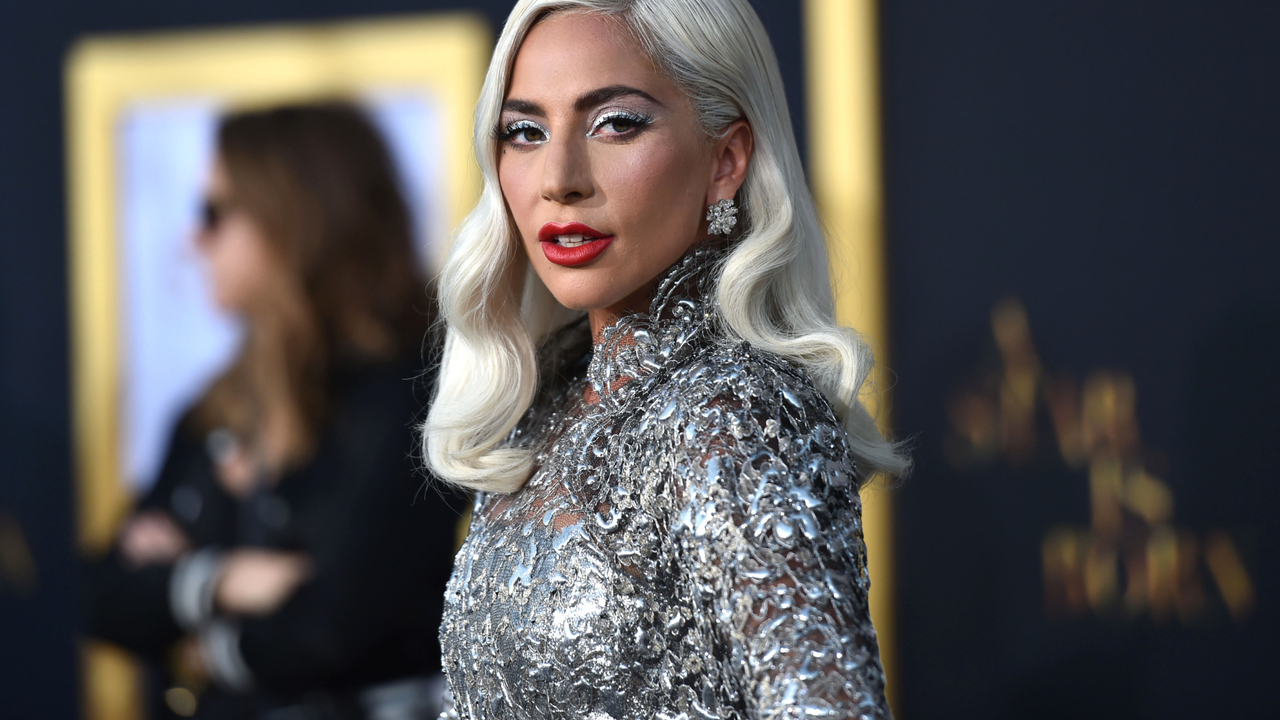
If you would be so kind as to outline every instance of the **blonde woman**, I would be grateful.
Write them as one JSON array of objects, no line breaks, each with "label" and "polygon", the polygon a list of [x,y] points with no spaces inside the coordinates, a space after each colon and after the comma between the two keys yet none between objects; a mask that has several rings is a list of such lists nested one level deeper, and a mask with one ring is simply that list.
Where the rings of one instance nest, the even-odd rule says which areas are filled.
[{"label": "blonde woman", "polygon": [[748,0],[528,0],[517,3],[498,43],[477,110],[476,149],[486,179],[482,199],[460,231],[440,281],[448,334],[438,390],[425,430],[425,457],[439,477],[479,492],[473,523],[447,592],[441,644],[453,699],[446,718],[486,719],[887,717],[883,674],[867,604],[868,580],[857,487],[876,471],[902,472],[906,463],[880,435],[857,397],[873,360],[856,334],[835,324],[823,235],[801,170],[774,53]]}]

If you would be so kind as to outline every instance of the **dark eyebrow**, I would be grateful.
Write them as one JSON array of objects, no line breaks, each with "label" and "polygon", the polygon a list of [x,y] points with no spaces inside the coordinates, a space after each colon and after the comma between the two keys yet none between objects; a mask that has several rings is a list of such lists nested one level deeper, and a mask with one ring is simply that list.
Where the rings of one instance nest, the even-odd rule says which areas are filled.
[{"label": "dark eyebrow", "polygon": [[[573,105],[576,112],[583,112],[595,106],[623,96],[635,96],[643,98],[660,106],[663,104],[644,91],[624,85],[614,85],[592,91],[578,98]],[[517,99],[511,99],[504,102],[502,112],[512,112],[543,117],[547,116],[543,107],[534,102]]]},{"label": "dark eyebrow", "polygon": [[592,91],[578,98],[574,105],[575,111],[582,112],[595,106],[616,98],[626,96],[636,96],[646,99],[662,107],[660,102],[647,93],[639,89],[621,85],[614,85]]},{"label": "dark eyebrow", "polygon": [[533,102],[515,99],[505,101],[502,107],[502,112],[512,112],[538,116],[546,117],[545,110],[539,105]]}]

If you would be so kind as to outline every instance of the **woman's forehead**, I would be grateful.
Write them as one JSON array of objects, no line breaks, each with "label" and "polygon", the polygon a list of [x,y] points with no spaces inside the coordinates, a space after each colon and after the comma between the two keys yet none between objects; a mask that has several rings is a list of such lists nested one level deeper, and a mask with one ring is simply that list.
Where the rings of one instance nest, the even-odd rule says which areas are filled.
[{"label": "woman's forehead", "polygon": [[579,98],[601,88],[618,86],[635,87],[665,103],[677,91],[674,84],[657,71],[620,20],[593,13],[567,12],[555,14],[541,21],[530,30],[516,55],[507,97],[549,105],[571,104]]}]

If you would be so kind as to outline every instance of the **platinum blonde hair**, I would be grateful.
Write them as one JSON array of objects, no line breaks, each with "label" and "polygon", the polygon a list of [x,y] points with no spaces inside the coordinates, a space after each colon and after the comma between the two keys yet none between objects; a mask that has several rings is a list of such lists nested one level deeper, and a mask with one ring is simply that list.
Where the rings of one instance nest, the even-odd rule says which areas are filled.
[{"label": "platinum blonde hair", "polygon": [[530,28],[550,13],[568,11],[602,14],[623,24],[657,68],[686,93],[708,138],[720,137],[732,122],[744,118],[754,133],[754,153],[738,196],[742,229],[722,264],[715,295],[727,340],[744,340],[803,369],[829,399],[845,426],[864,479],[876,471],[903,473],[909,463],[881,434],[858,396],[874,363],[868,345],[852,330],[836,325],[824,233],[807,186],[788,113],[781,76],[766,31],[747,0],[520,0],[510,15],[495,49],[476,110],[474,144],[484,181],[481,199],[458,231],[439,278],[440,309],[448,327],[436,395],[424,428],[424,456],[432,472],[447,482],[496,494],[518,491],[532,474],[532,450],[507,445],[506,439],[533,402],[538,384],[537,347],[549,334],[579,315],[559,304],[531,268],[504,202],[497,175],[498,141],[494,138],[515,57]]}]

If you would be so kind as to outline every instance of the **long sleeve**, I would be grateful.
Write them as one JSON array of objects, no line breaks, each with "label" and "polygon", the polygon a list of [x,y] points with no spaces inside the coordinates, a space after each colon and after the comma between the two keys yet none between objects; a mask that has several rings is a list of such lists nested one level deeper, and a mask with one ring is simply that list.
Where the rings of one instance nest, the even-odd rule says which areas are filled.
[{"label": "long sleeve", "polygon": [[719,670],[723,682],[739,691],[750,718],[828,717],[833,718],[888,718],[883,675],[868,606],[869,583],[856,483],[845,436],[824,407],[805,402],[806,393],[763,388],[746,402],[737,395],[713,397],[686,427],[680,490],[685,501],[673,525],[673,540],[691,602],[702,610],[696,616],[715,646],[724,648]]},{"label": "long sleeve", "polygon": [[114,553],[102,559],[85,563],[82,567],[85,601],[85,630],[89,634],[119,645],[154,661],[159,661],[170,645],[181,637],[182,629],[170,614],[168,602],[171,566],[152,566],[136,570],[126,570]]},{"label": "long sleeve", "polygon": [[[136,569],[127,567],[116,547],[104,557],[83,563],[86,633],[118,644],[154,661],[162,659],[172,644],[182,636],[183,629],[171,609],[171,589],[174,567],[169,565],[150,565]],[[215,485],[204,449],[183,421],[173,431],[157,481],[137,505],[137,510],[165,511],[188,536],[194,548],[228,543],[232,538],[234,502]]]},{"label": "long sleeve", "polygon": [[255,682],[276,689],[295,689],[329,683],[359,684],[437,670],[439,662],[435,635],[442,609],[443,589],[451,569],[457,513],[430,482],[424,482],[410,453],[413,448],[412,410],[401,380],[388,376],[348,400],[349,409],[326,436],[314,464],[316,474],[293,486],[307,492],[309,503],[295,503],[296,523],[303,529],[302,550],[312,558],[316,573],[276,613],[240,622],[238,648]]}]

